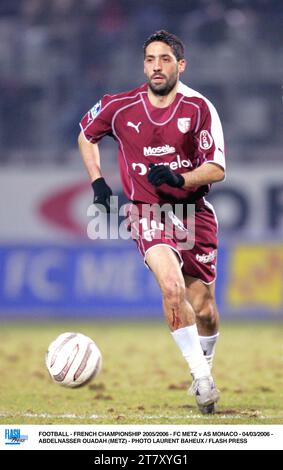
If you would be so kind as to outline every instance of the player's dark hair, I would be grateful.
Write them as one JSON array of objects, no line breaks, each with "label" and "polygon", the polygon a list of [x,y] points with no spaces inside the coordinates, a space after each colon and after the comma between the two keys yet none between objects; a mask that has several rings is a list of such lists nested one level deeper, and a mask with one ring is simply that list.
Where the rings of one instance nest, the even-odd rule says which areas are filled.
[{"label": "player's dark hair", "polygon": [[178,61],[182,59],[184,59],[184,46],[181,40],[175,35],[166,31],[167,30],[160,30],[155,32],[148,37],[144,43],[143,47],[144,55],[145,56],[147,46],[151,43],[157,41],[163,42],[164,43],[170,46],[175,56]]}]

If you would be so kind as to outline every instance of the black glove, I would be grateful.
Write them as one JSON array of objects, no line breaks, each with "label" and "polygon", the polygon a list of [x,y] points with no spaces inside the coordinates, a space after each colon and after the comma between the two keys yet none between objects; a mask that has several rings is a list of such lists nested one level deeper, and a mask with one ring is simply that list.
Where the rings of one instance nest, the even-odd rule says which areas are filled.
[{"label": "black glove", "polygon": [[165,183],[172,187],[177,187],[179,188],[183,186],[185,182],[184,177],[180,174],[176,174],[170,170],[169,166],[165,165],[155,165],[151,162],[149,166],[148,180],[150,183],[157,187]]},{"label": "black glove", "polygon": [[106,209],[107,213],[111,212],[110,211],[110,196],[112,195],[112,191],[111,189],[106,183],[103,177],[101,177],[92,182],[92,186],[94,193],[94,198],[93,203],[95,204],[99,204],[103,205]]}]

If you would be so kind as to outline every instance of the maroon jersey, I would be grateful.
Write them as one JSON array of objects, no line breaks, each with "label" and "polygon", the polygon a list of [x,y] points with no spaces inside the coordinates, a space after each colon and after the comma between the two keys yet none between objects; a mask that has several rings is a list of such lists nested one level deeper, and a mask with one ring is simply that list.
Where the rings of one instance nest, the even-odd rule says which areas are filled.
[{"label": "maroon jersey", "polygon": [[199,199],[209,191],[209,185],[196,188],[173,188],[166,184],[156,187],[149,183],[147,177],[150,163],[168,165],[175,173],[184,173],[192,170],[204,164],[213,162],[225,168],[224,143],[221,124],[217,112],[214,107],[204,96],[180,82],[175,99],[168,107],[162,108],[154,107],[150,102],[147,95],[147,83],[129,92],[113,95],[105,95],[82,119],[80,125],[87,140],[93,143],[97,142],[106,135],[112,136],[119,144],[119,164],[122,183],[125,194],[130,200],[148,203],[160,203],[194,202]]}]

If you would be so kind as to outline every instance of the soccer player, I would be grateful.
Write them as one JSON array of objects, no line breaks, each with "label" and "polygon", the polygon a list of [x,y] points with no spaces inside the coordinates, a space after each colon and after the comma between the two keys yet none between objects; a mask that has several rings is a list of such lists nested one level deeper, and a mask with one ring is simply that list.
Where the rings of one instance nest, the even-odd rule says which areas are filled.
[{"label": "soccer player", "polygon": [[[146,264],[154,274],[161,289],[165,316],[174,340],[188,364],[193,380],[190,392],[195,395],[197,405],[202,413],[214,413],[219,394],[211,374],[215,346],[218,335],[219,317],[215,301],[215,288],[217,245],[217,221],[213,206],[204,199],[212,184],[223,180],[225,176],[224,144],[221,124],[217,112],[211,102],[202,95],[181,82],[179,78],[186,66],[183,44],[178,37],[162,29],[152,34],[144,43],[144,71],[147,82],[132,90],[114,95],[106,95],[87,112],[80,122],[79,147],[94,190],[94,203],[103,204],[109,212],[112,192],[101,173],[98,143],[107,134],[117,141],[119,148],[118,158],[123,189],[127,197],[139,211],[143,204],[183,204],[195,204],[195,246],[191,249],[181,248],[175,238],[167,239],[163,225],[152,223],[152,219],[140,220],[136,228],[137,232],[136,242]],[[185,215],[182,221],[177,218],[177,225],[184,230],[188,230],[187,220]],[[153,235],[158,227],[159,237]]]}]

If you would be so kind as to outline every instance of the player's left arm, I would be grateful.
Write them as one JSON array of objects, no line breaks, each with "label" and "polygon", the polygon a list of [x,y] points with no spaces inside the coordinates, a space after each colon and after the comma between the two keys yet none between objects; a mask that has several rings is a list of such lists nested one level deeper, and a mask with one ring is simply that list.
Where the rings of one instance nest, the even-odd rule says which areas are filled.
[{"label": "player's left arm", "polygon": [[211,184],[217,182],[223,181],[225,178],[225,169],[216,163],[212,162],[206,162],[210,164],[204,164],[192,171],[191,172],[183,173],[182,174],[184,181],[183,187],[186,188],[196,187]]},{"label": "player's left arm", "polygon": [[201,117],[199,126],[195,131],[195,135],[194,136],[197,148],[198,156],[201,165],[199,166],[191,172],[183,173],[184,183],[183,188],[196,187],[221,181],[225,179],[225,155],[223,131],[220,119],[214,106],[208,101],[202,103],[201,111],[202,119]]}]

